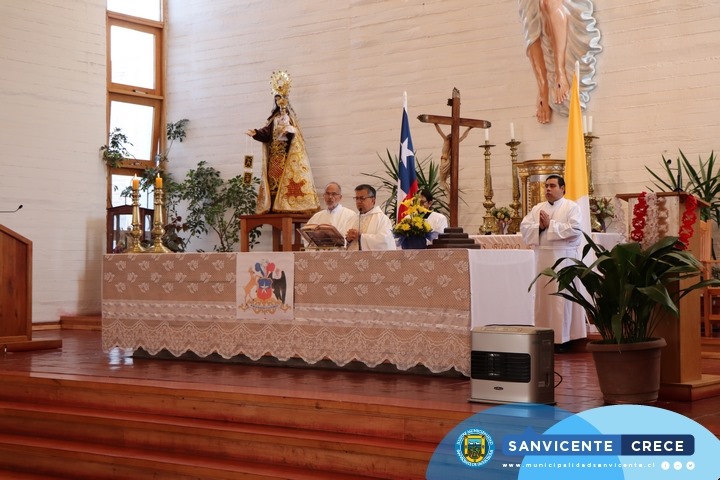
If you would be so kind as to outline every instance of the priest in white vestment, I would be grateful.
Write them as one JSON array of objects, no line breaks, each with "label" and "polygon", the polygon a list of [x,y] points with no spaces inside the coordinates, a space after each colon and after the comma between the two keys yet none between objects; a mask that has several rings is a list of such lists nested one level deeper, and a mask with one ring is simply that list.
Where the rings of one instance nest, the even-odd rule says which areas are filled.
[{"label": "priest in white vestment", "polygon": [[[546,201],[535,205],[521,222],[520,229],[524,242],[535,250],[537,272],[553,265],[558,258],[571,257],[579,258],[579,248],[583,236],[581,228],[581,210],[575,202],[565,198],[565,183],[563,178],[558,175],[549,175],[545,182],[545,191]],[[553,328],[556,350],[562,351],[567,349],[566,343],[572,340],[586,337],[587,333],[585,319],[585,313],[582,307],[559,296],[552,294],[557,292],[557,284],[554,280],[549,285],[546,278],[541,278],[536,283],[535,326]]]},{"label": "priest in white vestment", "polygon": [[326,205],[326,209],[318,211],[308,220],[307,225],[311,225],[328,224],[334,226],[344,236],[349,229],[358,224],[358,214],[351,210],[341,205],[342,195],[341,186],[336,182],[331,182],[326,185],[323,198]]},{"label": "priest in white vestment", "polygon": [[396,246],[392,230],[392,222],[379,207],[375,206],[376,198],[376,191],[371,185],[361,184],[355,188],[355,200],[358,211],[357,224],[347,231],[346,238],[348,245],[348,250],[368,250],[372,251],[383,250],[395,250]]}]

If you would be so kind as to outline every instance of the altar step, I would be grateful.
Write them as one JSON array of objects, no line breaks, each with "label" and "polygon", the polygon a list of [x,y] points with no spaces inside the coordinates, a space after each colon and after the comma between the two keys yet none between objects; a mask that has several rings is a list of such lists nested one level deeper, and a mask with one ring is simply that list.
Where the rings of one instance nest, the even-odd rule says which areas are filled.
[{"label": "altar step", "polygon": [[11,475],[3,476],[3,470],[56,478],[89,479],[281,479],[422,479],[435,447],[449,430],[465,417],[467,413],[367,403],[367,399],[350,402],[250,394],[219,385],[213,390],[199,388],[197,384],[149,381],[145,384],[124,379],[85,378],[69,375],[31,377],[0,372],[0,478],[17,478]]}]

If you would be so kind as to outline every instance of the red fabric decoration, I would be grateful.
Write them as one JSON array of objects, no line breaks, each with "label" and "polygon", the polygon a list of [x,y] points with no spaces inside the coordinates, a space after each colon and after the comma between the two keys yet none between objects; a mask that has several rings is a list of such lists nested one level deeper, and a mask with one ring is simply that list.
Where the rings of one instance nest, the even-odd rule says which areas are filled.
[{"label": "red fabric decoration", "polygon": [[689,195],[685,201],[685,212],[683,213],[681,225],[679,229],[678,241],[676,247],[681,250],[684,250],[688,248],[690,239],[693,235],[694,231],[694,225],[697,219],[697,215],[696,211],[697,207],[697,200],[693,195]]},{"label": "red fabric decoration", "polygon": [[638,198],[638,203],[633,207],[632,230],[630,236],[633,241],[638,242],[642,242],[644,235],[644,229],[646,224],[646,220],[648,207],[646,199],[646,192],[642,192]]}]

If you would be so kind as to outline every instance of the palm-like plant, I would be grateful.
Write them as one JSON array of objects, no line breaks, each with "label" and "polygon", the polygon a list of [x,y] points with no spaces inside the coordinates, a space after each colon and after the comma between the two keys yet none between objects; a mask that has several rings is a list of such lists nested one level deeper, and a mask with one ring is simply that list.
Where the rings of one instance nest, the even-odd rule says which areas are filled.
[{"label": "palm-like plant", "polygon": [[[709,207],[700,208],[702,220],[712,219],[720,225],[720,168],[716,169],[716,157],[713,151],[705,161],[699,156],[697,168],[692,165],[680,149],[680,156],[677,160],[680,172],[673,171],[670,166],[672,161],[663,157],[663,172],[668,177],[664,178],[649,168],[645,167],[655,180],[654,185],[661,191],[686,191],[700,198],[709,204]],[[682,172],[684,172],[688,179],[687,183],[682,182]]]},{"label": "palm-like plant", "polygon": [[[439,181],[439,167],[431,159],[430,155],[423,160],[416,162],[416,172],[419,189],[427,189],[432,193],[434,200],[434,210],[447,216],[449,215],[449,207],[446,193],[441,187]],[[389,192],[389,197],[381,206],[385,214],[394,219],[396,214],[397,206],[398,172],[398,159],[397,155],[393,156],[387,148],[386,151],[387,158],[382,157],[379,153],[377,154],[384,168],[384,174],[368,173],[362,173],[362,174],[380,181],[380,187],[376,188],[379,191],[384,189]]]}]

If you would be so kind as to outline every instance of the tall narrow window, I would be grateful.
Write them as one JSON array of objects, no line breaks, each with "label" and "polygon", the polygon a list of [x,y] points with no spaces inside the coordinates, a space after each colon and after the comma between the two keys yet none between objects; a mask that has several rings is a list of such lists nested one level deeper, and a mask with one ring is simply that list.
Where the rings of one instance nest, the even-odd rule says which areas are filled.
[{"label": "tall narrow window", "polygon": [[[109,207],[125,204],[128,200],[117,194],[130,185],[132,177],[147,168],[155,167],[155,158],[164,146],[164,116],[163,33],[162,0],[107,0],[107,85],[108,93],[107,116],[107,133],[119,128],[131,144],[125,146],[131,155],[117,168],[112,168],[109,173],[107,203]],[[141,206],[153,208],[151,196],[141,195]]]}]

